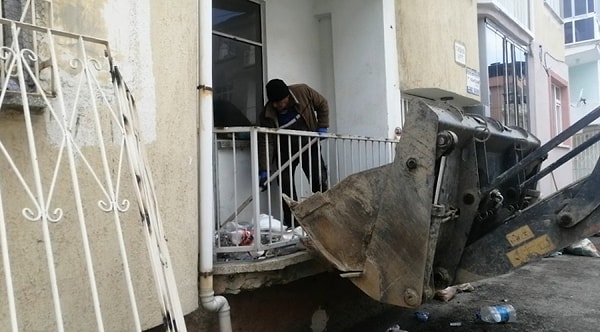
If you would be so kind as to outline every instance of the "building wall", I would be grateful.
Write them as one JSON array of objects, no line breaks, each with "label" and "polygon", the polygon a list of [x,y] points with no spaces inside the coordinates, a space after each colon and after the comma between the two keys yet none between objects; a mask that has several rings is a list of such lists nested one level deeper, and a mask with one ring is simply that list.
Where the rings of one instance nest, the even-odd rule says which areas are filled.
[{"label": "building wall", "polygon": [[[563,24],[559,17],[555,15],[551,8],[539,1],[534,1],[534,39],[531,44],[530,68],[533,68],[531,80],[534,84],[533,88],[534,96],[532,107],[532,131],[541,140],[542,144],[548,141],[557,134],[554,130],[553,108],[554,104],[551,88],[552,79],[569,85],[568,67],[565,62],[565,56],[563,36]],[[572,182],[572,162],[567,162],[559,168],[539,182],[539,186],[542,196],[547,196]],[[549,152],[548,157],[541,167],[548,166],[570,150],[570,140]],[[562,128],[569,126],[568,113],[566,112]],[[571,100],[563,98],[562,102],[568,106]]]},{"label": "building wall", "polygon": [[[400,58],[400,70],[401,88],[403,92],[431,98],[438,100],[443,97],[454,97],[454,103],[459,106],[471,106],[477,104],[481,97],[467,92],[467,68],[479,70],[479,53],[477,29],[477,2],[465,0],[448,2],[443,2],[432,0],[424,1],[398,1],[396,11],[398,25],[397,29],[398,37],[398,51]],[[463,45],[466,51],[465,56],[466,66],[455,62],[455,41]]]},{"label": "building wall", "polygon": [[379,137],[394,137],[394,128],[401,125],[400,102],[395,52],[385,52],[395,49],[395,32],[393,28],[393,18],[389,16],[395,6],[392,0],[377,0],[363,1],[355,0],[299,1],[286,0],[282,1],[265,1],[266,7],[267,79],[279,77],[289,83],[304,82],[314,87],[329,99],[331,123],[330,131],[340,133]]},{"label": "building wall", "polygon": [[[143,139],[146,145],[162,218],[184,311],[189,312],[198,307],[197,276],[198,239],[196,147],[197,87],[197,1],[189,0],[173,3],[148,1],[86,0],[54,0],[54,28],[108,40],[113,56],[137,102]],[[31,331],[54,330],[53,318],[44,246],[41,240],[40,223],[25,222],[18,206],[27,207],[28,198],[14,178],[2,178],[9,182],[5,188],[15,188],[9,197],[3,196],[13,209],[7,212],[11,229],[11,259],[15,268],[13,272],[24,277],[14,279],[22,329]],[[65,208],[63,221],[51,225],[59,286],[67,330],[94,330],[95,323],[81,244],[81,238],[67,168],[63,168],[52,205]],[[88,199],[83,207],[88,215],[88,230],[93,252],[97,283],[107,330],[131,329],[120,325],[131,313],[123,284],[123,269],[116,254],[118,246],[115,235],[108,227],[113,222],[109,214],[98,211],[98,200]],[[162,320],[148,259],[148,254],[137,209],[130,215],[122,218],[132,272],[138,277],[134,281],[142,323],[145,328],[159,324]],[[45,169],[51,170],[62,138],[50,116],[47,112],[33,117],[40,161]],[[23,114],[16,112],[0,113],[0,129],[2,142],[14,153],[17,163],[26,165],[28,158],[26,141],[22,139]],[[100,164],[97,142],[93,140],[93,132],[82,131],[81,136],[90,135],[90,139],[80,136],[88,144],[82,149],[92,164]],[[80,182],[83,197],[103,197],[93,179]],[[131,193],[131,178],[123,179],[123,190]],[[85,175],[85,165],[78,159],[78,171]],[[8,327],[7,316],[3,314],[0,319]],[[135,202],[135,196],[129,196],[130,201]],[[108,147],[111,153],[116,147]]]},{"label": "building wall", "polygon": [[[569,74],[570,90],[572,105],[571,121],[573,124],[595,108],[600,106],[600,63],[597,61],[593,61],[574,66],[569,66]],[[580,96],[586,99],[586,103],[580,102]],[[594,123],[599,123],[597,119]]]}]

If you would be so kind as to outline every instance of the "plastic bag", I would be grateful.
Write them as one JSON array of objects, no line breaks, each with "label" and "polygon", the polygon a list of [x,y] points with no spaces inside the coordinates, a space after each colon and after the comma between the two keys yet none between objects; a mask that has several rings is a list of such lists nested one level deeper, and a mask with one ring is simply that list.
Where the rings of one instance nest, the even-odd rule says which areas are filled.
[{"label": "plastic bag", "polygon": [[574,255],[594,257],[600,257],[600,254],[597,249],[595,245],[587,238],[585,238],[565,248],[563,252]]}]

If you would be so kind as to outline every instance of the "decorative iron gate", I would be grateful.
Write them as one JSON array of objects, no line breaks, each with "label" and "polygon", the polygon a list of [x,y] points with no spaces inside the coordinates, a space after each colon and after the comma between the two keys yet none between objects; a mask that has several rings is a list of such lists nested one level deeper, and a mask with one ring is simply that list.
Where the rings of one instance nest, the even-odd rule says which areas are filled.
[{"label": "decorative iron gate", "polygon": [[[2,67],[0,126],[0,251],[2,255],[0,297],[0,322],[16,331],[91,331],[143,330],[143,325],[159,321],[159,309],[169,332],[186,330],[151,176],[138,129],[135,102],[112,60],[109,47],[106,41],[0,18],[6,44],[1,49],[0,59]],[[35,49],[22,46],[23,35],[31,36]]]}]

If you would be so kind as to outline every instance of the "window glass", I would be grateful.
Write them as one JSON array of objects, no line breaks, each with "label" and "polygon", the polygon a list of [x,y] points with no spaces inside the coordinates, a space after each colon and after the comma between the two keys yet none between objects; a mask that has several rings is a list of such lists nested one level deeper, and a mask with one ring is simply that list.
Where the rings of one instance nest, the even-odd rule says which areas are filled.
[{"label": "window glass", "polygon": [[254,2],[246,0],[213,0],[213,55],[213,103],[214,123],[215,127],[225,127],[248,126],[256,124],[257,113],[263,108],[263,65],[262,61],[263,47],[261,43],[261,26],[260,5]]},{"label": "window glass", "polygon": [[561,88],[553,84],[552,86],[554,101],[554,112],[555,135],[561,132],[562,130],[562,116],[561,93]]},{"label": "window glass", "polygon": [[529,129],[529,114],[527,100],[528,83],[527,78],[527,54],[524,48],[517,45],[499,31],[490,26],[487,26],[486,33],[486,62],[487,60],[489,99],[491,117],[509,126],[517,126]]},{"label": "window glass", "polygon": [[213,30],[219,32],[257,42],[261,42],[260,7],[260,5],[251,1],[243,0],[213,0],[212,19],[213,17]]},{"label": "window glass", "polygon": [[564,0],[563,3],[563,18],[568,18],[573,16],[572,13],[571,0]]},{"label": "window glass", "polygon": [[575,21],[575,41],[581,41],[594,39],[594,21],[593,23],[594,18],[588,18]]},{"label": "window glass", "polygon": [[594,0],[588,0],[588,11],[586,12],[590,13],[593,13],[595,11]]},{"label": "window glass", "polygon": [[574,0],[575,14],[575,16],[580,15],[587,13],[587,7],[586,9],[587,0]]},{"label": "window glass", "polygon": [[566,22],[564,26],[565,44],[573,43],[573,31],[572,22]]},{"label": "window glass", "polygon": [[215,35],[213,35],[213,57],[214,119],[216,127],[248,126],[256,122],[257,110],[262,109],[262,64],[261,47]]}]

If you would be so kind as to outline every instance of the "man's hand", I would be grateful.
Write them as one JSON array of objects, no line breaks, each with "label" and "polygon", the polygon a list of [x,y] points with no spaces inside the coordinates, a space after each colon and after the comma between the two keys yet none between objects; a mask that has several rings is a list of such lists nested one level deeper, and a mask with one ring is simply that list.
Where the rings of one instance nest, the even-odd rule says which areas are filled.
[{"label": "man's hand", "polygon": [[259,171],[259,185],[263,191],[264,190],[266,189],[266,183],[268,179],[268,175],[267,171],[263,170]]}]

